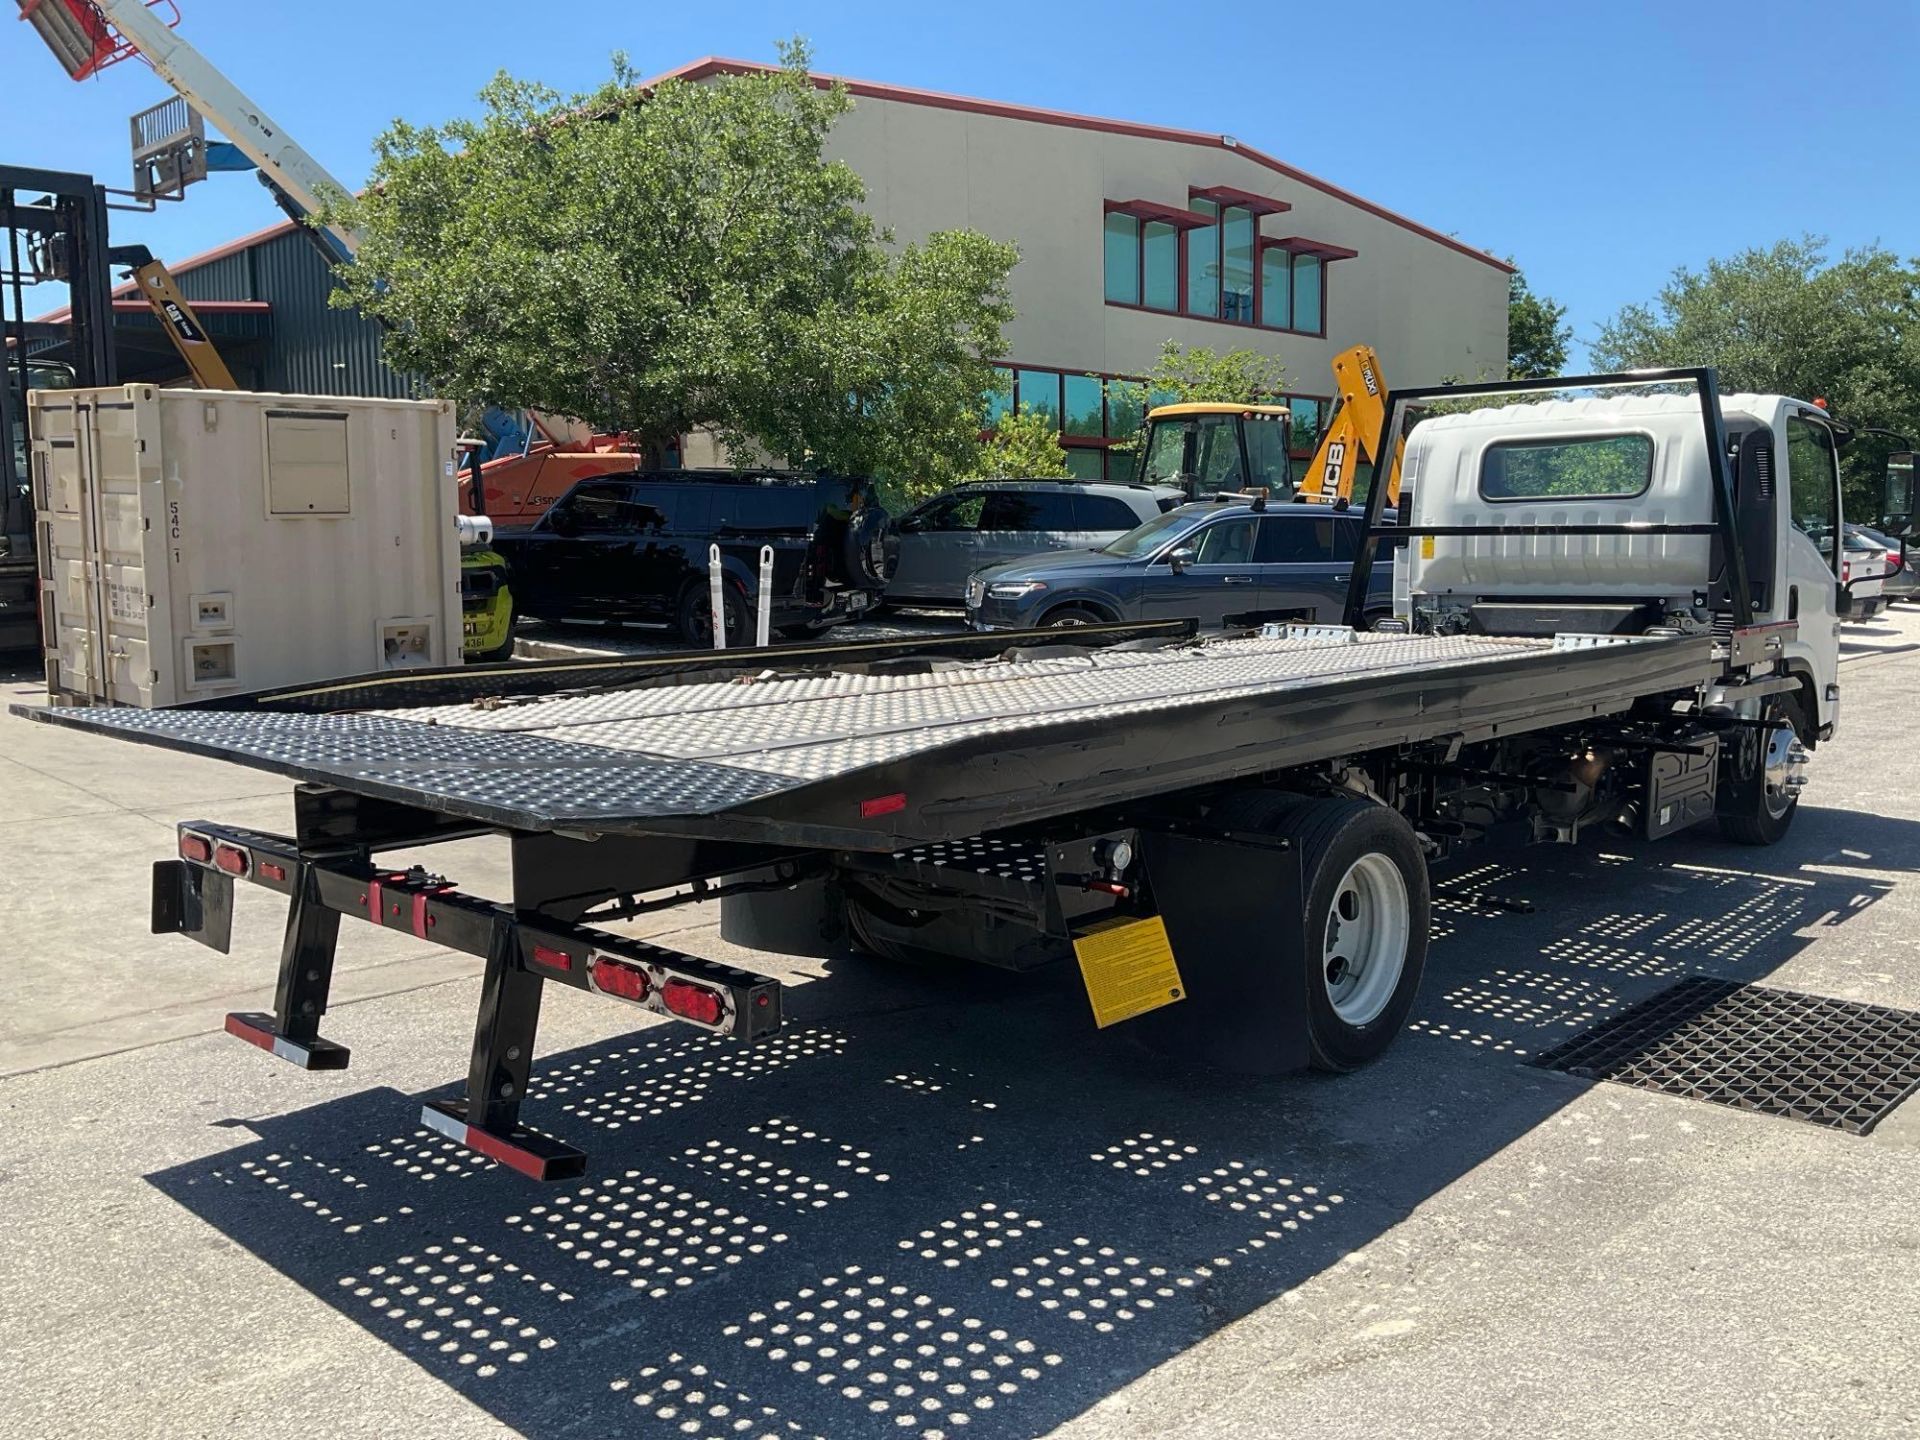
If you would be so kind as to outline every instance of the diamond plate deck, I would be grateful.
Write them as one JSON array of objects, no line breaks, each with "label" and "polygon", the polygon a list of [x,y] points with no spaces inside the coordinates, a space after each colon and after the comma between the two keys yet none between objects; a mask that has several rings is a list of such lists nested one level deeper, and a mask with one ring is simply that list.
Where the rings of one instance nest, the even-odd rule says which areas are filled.
[{"label": "diamond plate deck", "polygon": [[1692,976],[1530,1062],[1537,1066],[1864,1134],[1920,1087],[1920,1013]]},{"label": "diamond plate deck", "polygon": [[[777,668],[719,679],[667,673],[605,688],[557,692],[542,670],[537,693],[514,695],[512,669],[488,672],[498,694],[415,707],[295,713],[248,704],[169,711],[21,708],[32,718],[176,748],[509,828],[663,831],[890,852],[907,842],[955,839],[1097,805],[1327,757],[1360,746],[1467,732],[1494,733],[1620,710],[1638,694],[1697,683],[1710,661],[1710,642],[1675,636],[1570,652],[1548,640],[1305,632],[1128,649],[1027,649],[982,659],[925,656],[932,669],[875,671],[859,649],[810,651],[803,663],[768,655]],[[868,817],[864,800],[906,794]],[[344,693],[369,697],[381,687],[356,681]]]}]

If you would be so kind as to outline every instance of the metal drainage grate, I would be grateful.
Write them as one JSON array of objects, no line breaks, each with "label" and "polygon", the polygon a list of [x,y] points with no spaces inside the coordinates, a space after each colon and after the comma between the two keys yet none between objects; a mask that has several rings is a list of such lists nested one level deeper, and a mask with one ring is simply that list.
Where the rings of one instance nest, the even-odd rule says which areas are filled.
[{"label": "metal drainage grate", "polygon": [[1611,1018],[1530,1062],[1538,1066],[1865,1134],[1920,1086],[1920,1014],[1694,976]]}]

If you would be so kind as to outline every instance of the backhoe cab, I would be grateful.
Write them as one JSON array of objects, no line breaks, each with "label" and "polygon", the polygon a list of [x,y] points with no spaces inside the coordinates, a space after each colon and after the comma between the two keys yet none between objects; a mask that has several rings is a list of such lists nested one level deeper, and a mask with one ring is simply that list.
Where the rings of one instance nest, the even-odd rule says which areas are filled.
[{"label": "backhoe cab", "polygon": [[[1273,497],[1334,504],[1353,501],[1357,467],[1373,463],[1372,446],[1383,422],[1384,382],[1372,347],[1358,344],[1336,357],[1337,409],[1306,469],[1296,484],[1289,459],[1291,415],[1289,406],[1187,402],[1154,407],[1147,416],[1147,435],[1137,479],[1146,484],[1179,486],[1192,499],[1205,499],[1217,494],[1263,490]],[[1389,474],[1388,505],[1399,504],[1400,456],[1398,447]]]}]

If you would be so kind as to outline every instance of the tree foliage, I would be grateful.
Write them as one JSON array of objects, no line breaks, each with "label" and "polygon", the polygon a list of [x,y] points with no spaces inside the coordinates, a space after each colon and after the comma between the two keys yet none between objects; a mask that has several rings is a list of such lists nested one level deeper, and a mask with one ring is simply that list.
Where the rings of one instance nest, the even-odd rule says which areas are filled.
[{"label": "tree foliage", "polygon": [[1515,269],[1510,277],[1508,327],[1508,379],[1529,379],[1563,374],[1572,333],[1571,327],[1564,323],[1566,307],[1532,291],[1523,273]]},{"label": "tree foliage", "polygon": [[1044,410],[1026,410],[1018,413],[1008,412],[999,418],[989,441],[982,447],[970,478],[1068,478],[1070,474],[1065,450],[1060,442],[1057,417]]},{"label": "tree foliage", "polygon": [[[1628,305],[1602,325],[1591,353],[1602,368],[1695,365],[1716,366],[1724,389],[1828,399],[1838,418],[1857,427],[1882,427],[1920,438],[1920,343],[1916,343],[1915,320],[1920,311],[1920,270],[1880,246],[1852,250],[1830,264],[1824,239],[1810,235],[1709,262],[1702,273],[1680,268],[1650,303]],[[1879,515],[1881,467],[1890,444],[1865,437],[1845,452],[1846,512],[1864,520]]]},{"label": "tree foliage", "polygon": [[1164,342],[1159,357],[1143,382],[1130,383],[1119,382],[1109,387],[1110,399],[1135,410],[1141,417],[1141,429],[1115,448],[1136,449],[1144,432],[1144,416],[1150,404],[1197,402],[1236,404],[1273,403],[1286,388],[1285,366],[1273,356],[1248,348],[1218,351],[1206,346],[1184,346],[1171,339]]},{"label": "tree foliage", "polygon": [[977,453],[983,401],[1012,311],[1006,282],[1017,252],[972,231],[944,232],[896,249],[865,213],[861,178],[822,151],[833,124],[852,104],[843,87],[816,85],[797,41],[777,71],[697,83],[669,80],[642,94],[622,57],[600,90],[573,97],[501,74],[481,92],[482,114],[427,128],[396,121],[379,139],[369,190],[328,212],[363,233],[356,264],[341,268],[336,300],[386,322],[388,360],[423,376],[438,393],[560,413],[661,449],[686,432],[710,427],[729,443],[840,471],[887,474],[965,471]]}]

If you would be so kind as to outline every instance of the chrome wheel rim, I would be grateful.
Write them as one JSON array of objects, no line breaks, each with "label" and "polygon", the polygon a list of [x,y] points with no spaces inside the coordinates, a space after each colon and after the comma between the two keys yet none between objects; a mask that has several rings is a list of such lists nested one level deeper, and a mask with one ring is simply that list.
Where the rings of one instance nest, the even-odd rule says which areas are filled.
[{"label": "chrome wheel rim", "polygon": [[1328,911],[1320,970],[1328,999],[1339,1020],[1358,1028],[1376,1020],[1389,1004],[1404,971],[1411,928],[1408,887],[1396,864],[1385,854],[1371,853],[1356,860],[1340,879]]}]

